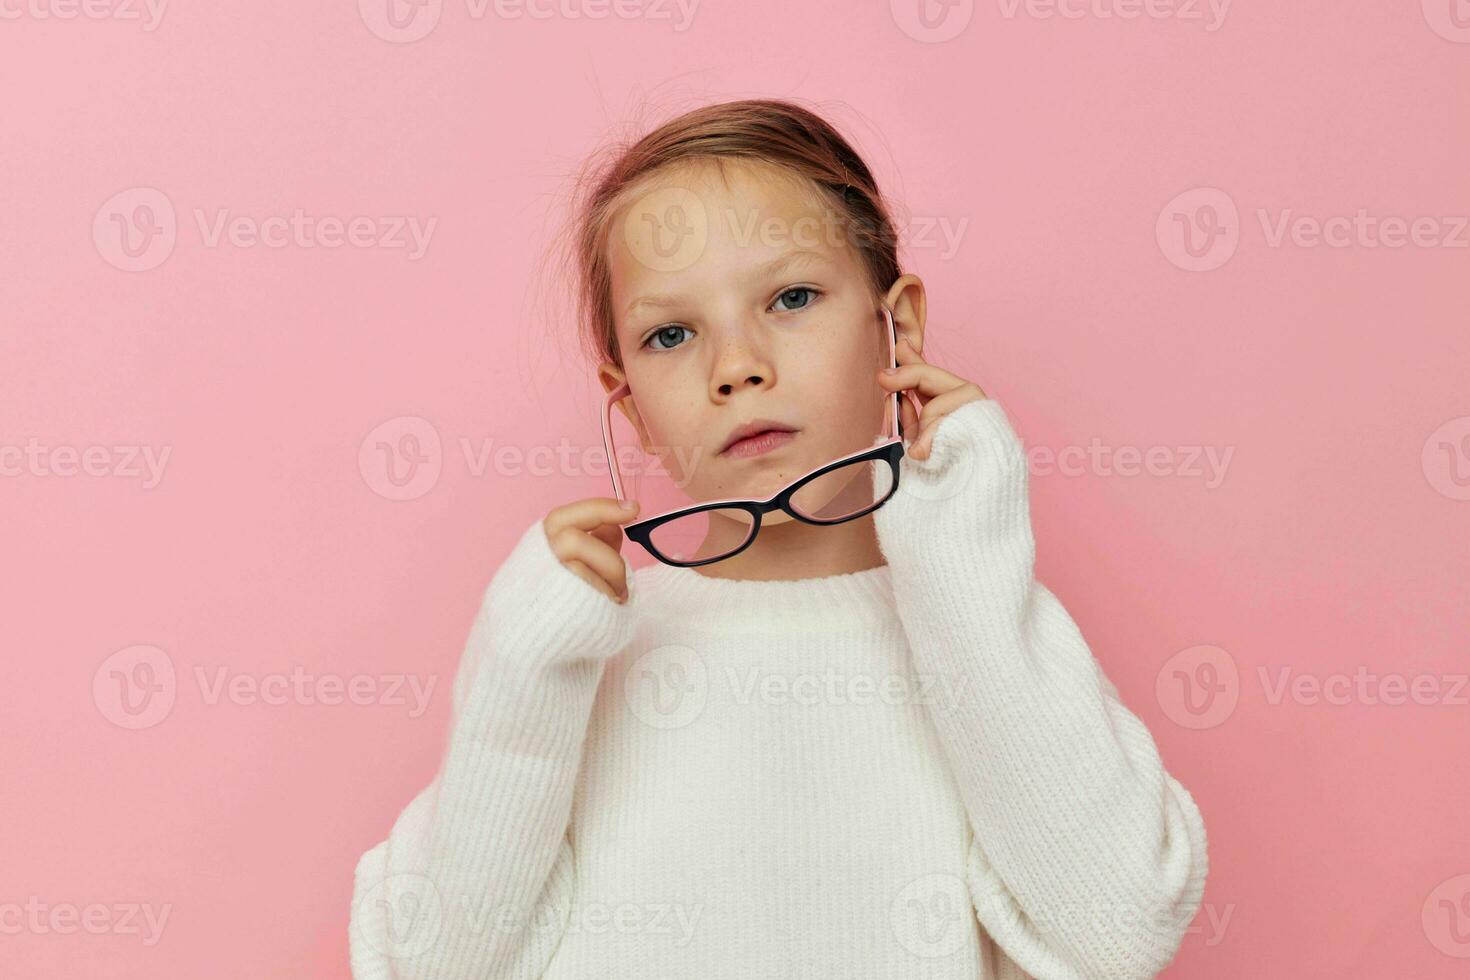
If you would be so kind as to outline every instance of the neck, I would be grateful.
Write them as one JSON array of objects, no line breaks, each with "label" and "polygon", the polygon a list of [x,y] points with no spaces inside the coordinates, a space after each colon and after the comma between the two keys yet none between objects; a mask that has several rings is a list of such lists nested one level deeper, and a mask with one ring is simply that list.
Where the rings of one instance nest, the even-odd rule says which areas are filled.
[{"label": "neck", "polygon": [[887,563],[878,545],[873,514],[840,524],[825,526],[810,525],[794,519],[782,523],[763,525],[754,542],[739,554],[719,562],[689,569],[707,578],[756,581],[769,581],[816,578],[869,570]]},{"label": "neck", "polygon": [[[681,567],[655,563],[638,571],[641,609],[652,619],[713,632],[772,633],[894,628],[896,620],[890,568],[879,551],[869,517],[834,526],[784,525],[763,528],[754,544],[739,555],[707,566]],[[861,537],[852,527],[869,529],[869,537]]]}]

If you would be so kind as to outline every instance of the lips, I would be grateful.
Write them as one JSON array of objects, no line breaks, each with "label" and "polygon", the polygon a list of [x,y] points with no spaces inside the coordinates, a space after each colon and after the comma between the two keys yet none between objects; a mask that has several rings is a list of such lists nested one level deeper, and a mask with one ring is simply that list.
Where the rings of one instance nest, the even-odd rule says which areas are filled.
[{"label": "lips", "polygon": [[767,432],[796,432],[795,428],[786,424],[767,419],[756,419],[735,428],[726,439],[720,451],[722,455],[728,452],[734,445],[742,440]]}]

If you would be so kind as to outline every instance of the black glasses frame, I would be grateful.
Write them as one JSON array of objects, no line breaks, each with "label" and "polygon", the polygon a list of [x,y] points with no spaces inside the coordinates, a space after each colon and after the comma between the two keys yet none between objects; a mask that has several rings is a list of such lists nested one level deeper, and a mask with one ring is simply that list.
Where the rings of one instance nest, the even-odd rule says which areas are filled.
[{"label": "black glasses frame", "polygon": [[[765,501],[724,501],[691,506],[676,512],[627,525],[624,529],[626,535],[663,563],[679,567],[694,567],[729,559],[749,547],[758,535],[763,515],[778,509],[805,523],[815,525],[833,525],[860,518],[878,509],[896,492],[899,483],[900,463],[904,453],[901,423],[898,439],[827,465],[800,478]],[[873,460],[882,460],[889,465],[892,476],[891,485],[884,496],[865,509],[830,520],[819,519],[803,513],[791,505],[793,495],[812,480],[843,467],[865,464]],[[741,510],[751,515],[750,531],[744,541],[736,549],[714,557],[691,561],[676,560],[661,553],[652,541],[652,534],[660,526],[707,510]]]}]

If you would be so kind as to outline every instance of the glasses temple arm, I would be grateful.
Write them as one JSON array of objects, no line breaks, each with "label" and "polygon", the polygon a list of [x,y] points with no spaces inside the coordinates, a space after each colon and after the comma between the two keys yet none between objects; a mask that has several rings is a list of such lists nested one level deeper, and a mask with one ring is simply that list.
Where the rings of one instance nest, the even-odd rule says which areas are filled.
[{"label": "glasses temple arm", "polygon": [[606,396],[602,418],[602,424],[604,445],[615,495],[618,500],[623,499],[623,492],[619,476],[612,436],[612,412],[615,404],[630,393],[630,386],[625,382]]}]

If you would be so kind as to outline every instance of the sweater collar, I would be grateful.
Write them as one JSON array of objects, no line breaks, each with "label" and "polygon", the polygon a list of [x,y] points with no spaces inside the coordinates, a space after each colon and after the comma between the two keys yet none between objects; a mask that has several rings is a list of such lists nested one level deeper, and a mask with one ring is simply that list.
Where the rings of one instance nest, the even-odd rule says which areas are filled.
[{"label": "sweater collar", "polygon": [[817,577],[768,580],[726,579],[703,574],[696,569],[656,563],[635,571],[637,597],[645,612],[719,629],[734,628],[755,633],[769,628],[831,631],[857,625],[897,624],[890,565],[884,564],[858,571]]}]

